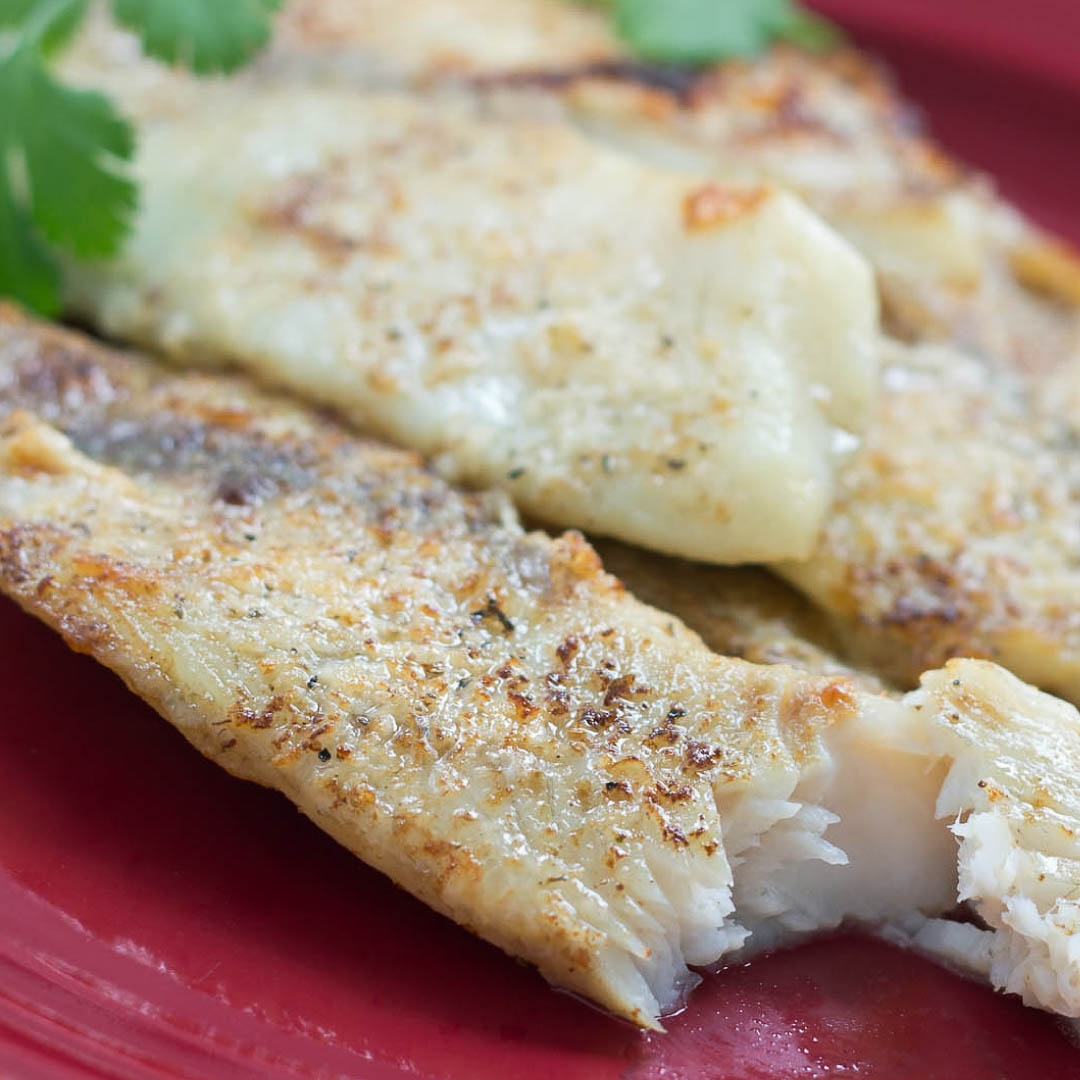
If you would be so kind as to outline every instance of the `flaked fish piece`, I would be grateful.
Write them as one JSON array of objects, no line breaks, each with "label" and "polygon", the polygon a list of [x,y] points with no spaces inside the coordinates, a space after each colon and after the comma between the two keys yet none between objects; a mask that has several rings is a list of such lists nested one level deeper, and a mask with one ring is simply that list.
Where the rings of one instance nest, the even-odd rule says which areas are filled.
[{"label": "flaked fish piece", "polygon": [[[911,934],[954,905],[960,888],[993,927],[971,944],[992,979],[1070,1016],[1080,1011],[1079,964],[1063,942],[1080,874],[1070,846],[1078,811],[1070,790],[1080,761],[1080,716],[987,663],[956,662],[902,702],[860,691],[848,680],[718,657],[675,618],[632,599],[579,537],[524,533],[501,496],[456,493],[410,455],[348,434],[328,418],[263,395],[238,378],[175,374],[2,309],[0,313],[0,589],[114,670],[204,752],[235,774],[282,790],[323,829],[438,910],[539,968],[546,977],[650,1028],[694,980],[689,968],[853,919]],[[990,842],[1007,845],[1016,872],[987,876],[983,851]]]},{"label": "flaked fish piece", "polygon": [[660,550],[720,562],[803,557],[810,552],[833,494],[833,469],[869,411],[876,378],[877,307],[870,270],[854,250],[789,194],[760,187],[739,190],[643,164],[595,144],[564,124],[539,120],[508,123],[478,115],[475,100],[241,84],[206,88],[197,101],[141,127],[138,169],[142,205],[136,234],[120,259],[70,269],[71,303],[110,333],[156,345],[180,359],[232,363],[340,411],[360,427],[431,456],[447,477],[478,486],[505,487],[520,507],[548,522],[595,530]]}]

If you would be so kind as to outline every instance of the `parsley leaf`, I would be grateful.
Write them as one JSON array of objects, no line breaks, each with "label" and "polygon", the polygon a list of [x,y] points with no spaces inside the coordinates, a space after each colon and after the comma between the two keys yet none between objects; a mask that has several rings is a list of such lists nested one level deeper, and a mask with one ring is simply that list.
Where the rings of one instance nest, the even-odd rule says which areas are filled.
[{"label": "parsley leaf", "polygon": [[134,183],[118,170],[133,153],[133,131],[101,94],[69,89],[52,78],[45,66],[43,50],[73,32],[84,6],[79,0],[28,5],[29,14],[13,47],[0,61],[0,194],[0,292],[18,298],[39,311],[51,313],[59,308],[58,270],[45,242],[81,257],[104,257],[115,253],[123,237],[136,202]]},{"label": "parsley leaf", "polygon": [[804,10],[793,0],[613,0],[617,29],[632,50],[644,60],[668,64],[698,65],[739,56],[752,56],[762,52],[775,39],[789,40],[806,48],[826,48],[836,44],[840,37],[838,30],[829,22]]},{"label": "parsley leaf", "polygon": [[34,232],[29,217],[15,200],[5,172],[0,171],[0,296],[10,296],[34,310],[47,315],[56,314],[59,308],[59,275],[54,258]]},{"label": "parsley leaf", "polygon": [[29,210],[35,225],[50,243],[85,258],[113,255],[135,205],[135,186],[116,169],[120,161],[131,159],[134,143],[131,126],[115,112],[108,99],[99,93],[69,89],[54,80],[31,50],[23,49],[0,67],[0,98],[11,106],[0,130],[0,149],[15,173],[25,173]]},{"label": "parsley leaf", "polygon": [[0,0],[0,30],[29,24],[32,16],[42,20],[42,26],[37,36],[39,49],[48,56],[68,42],[80,25],[85,14],[88,0],[53,0],[52,5],[44,4],[39,0]]},{"label": "parsley leaf", "polygon": [[[69,41],[83,20],[89,0],[0,0],[0,295],[11,296],[43,314],[56,314],[60,308],[60,275],[53,249],[61,249],[79,258],[106,258],[117,253],[128,232],[137,200],[137,189],[124,168],[134,154],[133,130],[103,94],[66,88],[49,74],[46,58]],[[112,0],[116,18],[139,35],[147,53],[170,62],[183,62],[199,73],[233,71],[269,40],[272,14],[283,0]]]},{"label": "parsley leaf", "polygon": [[271,14],[281,6],[282,0],[113,0],[114,14],[118,21],[139,34],[145,53],[169,63],[181,62],[200,74],[232,71],[241,66],[268,42],[272,30]]}]

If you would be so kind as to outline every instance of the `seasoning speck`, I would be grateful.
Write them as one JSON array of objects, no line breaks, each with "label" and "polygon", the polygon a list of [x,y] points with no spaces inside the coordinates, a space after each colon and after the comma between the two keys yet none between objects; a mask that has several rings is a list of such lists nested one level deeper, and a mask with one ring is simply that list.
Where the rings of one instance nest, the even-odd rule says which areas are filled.
[{"label": "seasoning speck", "polygon": [[331,758],[331,753],[329,749],[324,747],[318,751],[318,757],[321,762],[328,762]]},{"label": "seasoning speck", "polygon": [[508,633],[512,633],[514,629],[514,624],[500,608],[494,596],[489,596],[485,607],[473,612],[472,619],[477,622],[488,617],[492,617],[498,620],[504,630]]}]

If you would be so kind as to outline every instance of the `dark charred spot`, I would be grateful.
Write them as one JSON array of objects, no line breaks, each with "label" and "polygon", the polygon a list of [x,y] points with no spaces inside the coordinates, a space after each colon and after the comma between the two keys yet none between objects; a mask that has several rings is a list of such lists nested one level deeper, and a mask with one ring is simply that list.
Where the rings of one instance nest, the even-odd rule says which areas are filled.
[{"label": "dark charred spot", "polygon": [[686,709],[680,704],[674,704],[669,710],[667,717],[670,720],[675,720],[680,719],[686,716]]},{"label": "dark charred spot", "polygon": [[666,721],[664,725],[656,728],[645,738],[644,744],[651,749],[659,749],[666,746],[671,746],[678,742],[680,736],[678,731],[671,725],[670,721]]},{"label": "dark charred spot", "polygon": [[560,672],[550,672],[546,678],[547,688],[545,698],[548,710],[552,715],[557,717],[567,715],[569,711],[569,693],[561,687],[564,677]]},{"label": "dark charred spot", "polygon": [[616,678],[610,683],[605,693],[603,704],[609,708],[618,701],[627,699],[632,696],[634,680],[633,675],[624,675]]},{"label": "dark charred spot", "polygon": [[520,687],[527,685],[529,680],[526,676],[514,669],[513,662],[507,662],[497,669],[495,673],[496,677],[515,686]]},{"label": "dark charred spot", "polygon": [[579,649],[580,645],[579,639],[574,635],[570,635],[565,638],[556,649],[556,653],[563,666],[567,667]]},{"label": "dark charred spot", "polygon": [[520,720],[527,720],[536,715],[539,711],[530,698],[526,695],[514,692],[509,692],[507,696],[514,706]]},{"label": "dark charred spot", "polygon": [[229,716],[230,721],[238,725],[246,725],[258,730],[263,730],[272,726],[276,714],[282,711],[285,705],[284,697],[276,694],[266,705],[261,712],[256,713],[245,703],[239,702],[234,705]]},{"label": "dark charred spot", "polygon": [[662,827],[663,837],[677,846],[683,847],[688,846],[688,840],[683,830],[677,823],[665,821]]},{"label": "dark charred spot", "polygon": [[479,77],[474,82],[483,88],[536,88],[544,90],[560,90],[576,82],[597,79],[626,83],[670,94],[679,104],[688,105],[703,76],[695,69],[620,60],[596,62],[560,69],[539,69]]},{"label": "dark charred spot", "polygon": [[714,767],[722,756],[722,750],[717,747],[712,747],[705,743],[688,739],[684,753],[684,758],[688,767],[703,770]]},{"label": "dark charred spot", "polygon": [[278,484],[269,476],[229,468],[221,477],[214,495],[215,500],[233,506],[256,506],[278,494]]},{"label": "dark charred spot", "polygon": [[609,710],[599,710],[589,707],[585,707],[578,714],[578,721],[595,730],[599,730],[608,727],[616,718],[616,714]]},{"label": "dark charred spot", "polygon": [[687,801],[693,798],[693,790],[687,785],[682,785],[675,787],[658,782],[655,789],[657,796],[664,801],[672,803],[677,803]]}]

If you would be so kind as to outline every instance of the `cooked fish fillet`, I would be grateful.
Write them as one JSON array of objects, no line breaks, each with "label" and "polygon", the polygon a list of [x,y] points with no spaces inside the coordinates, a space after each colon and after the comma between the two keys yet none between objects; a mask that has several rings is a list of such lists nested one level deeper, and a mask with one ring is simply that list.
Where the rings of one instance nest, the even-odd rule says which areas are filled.
[{"label": "cooked fish fillet", "polygon": [[[325,416],[297,409],[223,376],[178,375],[0,310],[0,588],[122,676],[201,750],[233,773],[281,789],[322,828],[435,908],[538,967],[549,978],[644,1026],[654,1026],[692,980],[687,965],[710,964],[739,946],[759,947],[850,918],[887,925],[933,949],[943,935],[933,917],[968,896],[993,929],[964,931],[969,961],[1034,1003],[1072,1015],[1080,1011],[1080,965],[1069,947],[1080,868],[1075,858],[1080,715],[988,664],[954,663],[903,702],[858,691],[849,680],[718,657],[674,618],[633,600],[579,537],[525,534],[499,496],[455,493],[408,454],[348,435]],[[987,851],[1010,852],[998,870],[987,864]]]},{"label": "cooked fish fillet", "polygon": [[[890,330],[909,340],[955,340],[979,353],[1021,366],[1039,366],[1044,358],[1080,349],[1080,261],[994,194],[992,180],[955,162],[921,132],[918,118],[881,67],[850,49],[824,56],[781,47],[754,61],[733,62],[693,75],[630,63],[613,33],[609,13],[560,0],[289,0],[269,54],[240,79],[247,84],[317,83],[369,87],[418,87],[445,93],[448,85],[466,83],[490,93],[513,88],[516,106],[530,112],[543,101],[566,113],[596,138],[672,167],[710,173],[737,184],[773,183],[793,188],[856,243],[877,269]],[[135,41],[100,18],[67,62],[72,76],[105,86],[143,117],[156,106],[177,109],[204,94],[206,84],[141,59]]]},{"label": "cooked fish fillet", "polygon": [[[885,69],[853,50],[810,54],[782,46],[753,61],[730,62],[694,75],[630,62],[612,31],[609,13],[558,0],[401,0],[289,0],[269,54],[240,79],[248,84],[286,83],[421,88],[440,93],[463,83],[496,96],[504,89],[527,114],[545,103],[566,114],[596,138],[667,166],[714,174],[735,184],[773,183],[794,189],[856,244],[876,268],[889,330],[907,340],[953,340],[981,355],[1026,367],[1040,367],[1046,357],[1080,353],[1080,261],[1069,248],[1031,225],[1015,208],[995,195],[992,179],[955,161],[923,133],[917,113],[902,99]],[[105,86],[139,116],[157,106],[176,109],[204,93],[206,84],[142,59],[133,37],[99,17],[66,62],[72,77]]]},{"label": "cooked fish fillet", "polygon": [[594,144],[564,124],[535,121],[504,123],[477,115],[475,101],[240,84],[210,88],[179,110],[153,116],[141,129],[139,167],[143,205],[136,234],[123,258],[70,270],[71,302],[111,333],[159,345],[180,358],[227,360],[338,409],[360,426],[432,457],[447,476],[470,484],[505,487],[523,509],[556,524],[588,528],[661,550],[718,562],[804,557],[811,550],[832,496],[833,467],[868,413],[876,376],[877,299],[864,260],[790,195],[764,188],[735,189],[645,165]]},{"label": "cooked fish fillet", "polygon": [[1037,377],[1023,372],[996,371],[948,346],[915,347],[891,346],[883,363],[883,391],[862,453],[845,468],[838,498],[813,558],[781,567],[783,574],[833,614],[849,652],[899,684],[912,684],[922,668],[942,663],[949,656],[975,654],[1001,661],[1024,678],[1080,702],[1080,576],[1075,558],[1080,530],[1079,385],[1075,364]]},{"label": "cooked fish fillet", "polygon": [[884,300],[885,326],[895,335],[910,341],[951,340],[1001,365],[1044,369],[1048,360],[1069,352],[1080,356],[1080,261],[996,195],[991,180],[953,161],[921,133],[918,122],[883,70],[853,51],[824,57],[781,47],[759,61],[730,63],[678,86],[664,86],[632,70],[587,71],[564,80],[558,91],[583,127],[595,136],[663,165],[711,173],[731,183],[777,183],[797,191],[832,224],[846,234],[875,267]]}]

